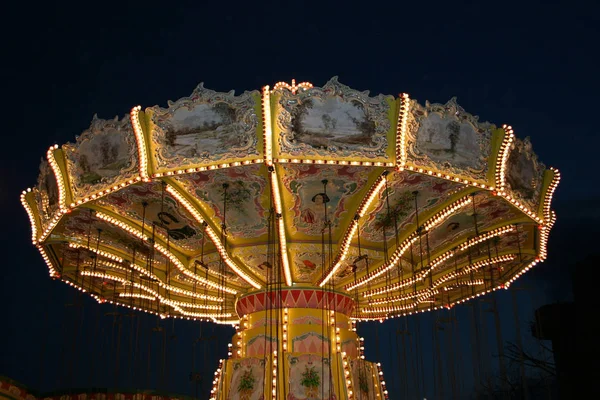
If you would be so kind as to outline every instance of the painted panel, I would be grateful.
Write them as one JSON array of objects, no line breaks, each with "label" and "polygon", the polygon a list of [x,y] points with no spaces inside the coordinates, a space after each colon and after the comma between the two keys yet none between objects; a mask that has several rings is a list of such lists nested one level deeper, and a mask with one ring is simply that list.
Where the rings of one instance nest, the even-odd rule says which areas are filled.
[{"label": "painted panel", "polygon": [[524,140],[517,139],[512,143],[507,163],[505,180],[506,184],[515,198],[527,204],[533,210],[537,210],[541,200],[541,190],[545,165],[539,162],[536,155],[532,152],[532,146],[528,137]]},{"label": "painted panel", "polygon": [[[433,229],[429,234],[429,245],[431,249],[442,249],[461,237],[474,236],[475,234],[474,222],[472,205],[467,205]],[[480,194],[475,197],[477,216],[478,229],[481,233],[486,229],[498,224],[518,218],[521,214],[501,198]],[[423,254],[426,258],[427,251],[425,242],[423,242]],[[420,254],[416,246],[415,254]]]},{"label": "painted panel", "polygon": [[[260,276],[265,280],[273,281],[277,279],[277,268],[271,268],[271,265],[267,258],[268,245],[254,245],[252,246],[245,246],[232,248],[230,254],[236,259],[240,260],[242,264],[259,276]],[[273,248],[271,248],[270,252],[274,252]]]},{"label": "painted panel", "polygon": [[[148,252],[148,248],[147,244],[142,245],[139,239],[123,230],[118,228],[113,225],[98,219],[89,210],[83,209],[71,211],[57,229],[65,236],[72,238],[76,238],[84,244],[87,244],[88,235],[90,240],[90,247],[94,248],[97,243],[99,234],[101,245],[111,247],[128,255],[132,255],[134,248],[138,254],[138,260],[145,259]],[[156,265],[164,263],[164,259],[160,253],[155,252],[154,258]]]},{"label": "painted panel", "polygon": [[310,353],[327,354],[329,351],[330,345],[329,341],[327,337],[315,332],[307,332],[298,336],[294,336],[291,340],[292,346],[292,351],[299,353]]},{"label": "painted panel", "polygon": [[204,88],[201,83],[190,96],[169,104],[169,108],[153,107],[145,110],[150,117],[153,153],[158,171],[179,169],[194,165],[204,165],[226,160],[240,160],[260,155],[257,148],[257,132],[259,125],[256,110],[257,102],[260,98],[258,92],[245,92],[239,96],[235,96],[233,91],[226,93],[220,93]]},{"label": "painted panel", "polygon": [[320,356],[308,354],[300,355],[294,355],[288,354],[287,359],[289,371],[288,395],[287,400],[333,400],[336,398],[333,384],[331,377],[331,368],[329,359]]},{"label": "painted panel", "polygon": [[356,339],[348,339],[350,340],[343,341],[341,344],[341,351],[342,353],[346,353],[348,358],[350,359],[357,358],[359,355],[357,343]]},{"label": "painted panel", "polygon": [[253,239],[266,235],[268,227],[269,184],[267,180],[267,172],[265,167],[261,165],[251,165],[242,167],[237,167],[206,172],[200,172],[178,177],[175,179],[182,184],[184,188],[202,204],[206,205],[217,225],[221,225],[225,214],[224,203],[225,189],[222,184],[227,184],[227,204],[226,221],[227,231],[234,240],[241,239]]},{"label": "painted panel", "polygon": [[261,358],[246,358],[237,360],[230,360],[232,372],[227,399],[230,400],[262,400],[264,397],[264,377],[265,361]]},{"label": "painted panel", "polygon": [[[166,243],[168,236],[169,246],[182,252],[192,257],[189,269],[202,276],[206,275],[204,267],[196,262],[202,261],[209,271],[210,275],[219,279],[223,276],[227,281],[244,287],[249,286],[238,275],[227,266],[221,264],[221,260],[212,243],[203,233],[203,228],[181,204],[165,190],[164,194],[160,181],[133,185],[116,192],[114,192],[96,201],[99,205],[139,224],[138,229],[141,229],[142,221],[145,216],[145,232],[148,236],[152,235],[153,223],[155,227],[155,234]],[[186,281],[193,284],[188,277],[176,273],[173,268],[176,277],[181,281]],[[144,211],[144,203],[147,204]]]},{"label": "painted panel", "polygon": [[[366,184],[370,170],[364,167],[344,166],[322,166],[311,164],[289,164],[282,165],[283,175],[283,185],[287,192],[292,198],[288,209],[289,219],[288,226],[292,234],[297,232],[310,237],[320,239],[325,220],[325,212],[332,223],[332,233],[334,237],[340,234],[336,229],[341,225],[341,220],[348,215],[351,198]],[[323,180],[327,180],[327,185],[323,184]]]},{"label": "painted panel", "polygon": [[250,326],[250,329],[263,327],[266,326],[277,326],[279,323],[280,319],[276,317],[274,318],[268,318],[262,317],[252,322]]},{"label": "painted panel", "polygon": [[288,246],[289,252],[292,256],[290,258],[293,274],[293,278],[295,282],[309,283],[317,279],[323,272],[322,249],[322,244],[296,243],[290,243]]},{"label": "painted panel", "polygon": [[391,122],[390,104],[394,104],[391,96],[379,95],[371,98],[368,91],[360,92],[343,85],[334,77],[321,88],[314,87],[294,94],[284,89],[278,90],[279,98],[274,132],[280,155],[292,157],[358,159],[391,161],[388,151],[388,133],[395,124],[395,114]]},{"label": "painted panel", "polygon": [[[166,239],[167,234],[171,244],[185,251],[196,254],[202,246],[203,229],[192,216],[165,189],[164,193],[160,182],[134,185],[108,195],[97,201],[99,205],[109,208],[123,217],[134,220],[141,225],[145,216],[146,233],[151,236],[152,224],[156,225],[155,232]],[[144,203],[148,204],[144,211]]]},{"label": "painted panel", "polygon": [[467,177],[483,182],[487,181],[488,161],[491,150],[491,135],[495,125],[479,122],[477,117],[467,113],[456,103],[456,97],[444,104],[431,104],[427,101],[425,107],[412,100],[410,109],[407,133],[407,148],[408,162],[421,167]]},{"label": "painted panel", "polygon": [[[322,263],[322,244],[296,243],[288,244],[289,253],[294,255],[291,258],[293,269],[293,276],[294,282],[305,283],[313,282],[323,274]],[[383,260],[383,251],[375,250],[365,248],[361,248],[360,253],[363,257],[359,259],[359,249],[353,245],[349,248],[347,257],[335,276],[335,285],[340,280],[346,280],[353,276],[353,265],[356,265],[356,269],[357,274],[367,269],[367,262],[371,271],[374,265],[379,265]],[[337,256],[337,246],[333,247],[333,257]],[[328,267],[329,254],[327,249],[326,258],[326,264]],[[364,259],[366,255],[369,259]]]},{"label": "painted panel", "polygon": [[[394,240],[396,225],[400,236],[405,234],[410,225],[416,222],[415,202],[413,192],[417,190],[417,204],[420,216],[434,207],[439,206],[464,187],[464,185],[425,175],[404,171],[402,172],[395,172],[388,175],[388,190],[382,190],[378,196],[374,207],[367,215],[361,231],[361,239],[376,243],[383,243],[383,232],[385,228],[386,239],[390,242]],[[389,212],[387,207],[389,194]],[[425,222],[421,219],[420,223]]]},{"label": "painted panel", "polygon": [[358,400],[375,400],[378,396],[375,386],[375,379],[377,375],[376,367],[371,363],[360,359],[350,360],[351,373],[354,390],[356,394],[355,398]]},{"label": "painted panel", "polygon": [[96,192],[138,176],[138,158],[136,141],[129,118],[109,120],[98,119],[95,115],[89,129],[83,132],[77,139],[75,144],[68,143],[62,147],[66,154],[67,167],[71,182],[71,186],[74,200],[82,199]]},{"label": "painted panel", "polygon": [[46,227],[54,215],[59,209],[59,191],[55,175],[46,159],[42,159],[39,169],[39,173],[36,187],[33,189],[37,209],[41,221],[42,227]]},{"label": "painted panel", "polygon": [[277,339],[273,337],[264,334],[260,334],[248,340],[245,353],[246,357],[263,357],[267,355],[271,355],[273,351],[277,349]]}]

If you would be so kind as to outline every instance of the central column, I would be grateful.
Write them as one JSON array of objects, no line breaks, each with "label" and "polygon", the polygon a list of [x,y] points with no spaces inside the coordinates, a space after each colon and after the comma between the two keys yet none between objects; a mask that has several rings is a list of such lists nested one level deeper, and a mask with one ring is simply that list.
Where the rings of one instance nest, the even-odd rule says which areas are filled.
[{"label": "central column", "polygon": [[[255,292],[242,296],[236,303],[236,310],[240,319],[240,324],[233,338],[230,349],[230,359],[225,362],[218,378],[217,399],[267,400],[334,399],[384,399],[383,393],[380,389],[378,367],[374,364],[365,362],[361,352],[362,346],[350,317],[354,309],[354,300],[345,294],[313,287],[287,287],[280,290]],[[354,386],[359,389],[355,394]]]}]

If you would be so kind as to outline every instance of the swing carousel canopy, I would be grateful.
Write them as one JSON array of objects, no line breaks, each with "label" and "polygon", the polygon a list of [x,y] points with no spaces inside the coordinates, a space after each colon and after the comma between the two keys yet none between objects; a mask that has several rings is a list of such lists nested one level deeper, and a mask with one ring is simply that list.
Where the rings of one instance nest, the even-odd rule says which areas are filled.
[{"label": "swing carousel canopy", "polygon": [[355,319],[379,319],[454,305],[492,290],[506,288],[523,273],[546,258],[548,234],[555,220],[550,201],[560,178],[558,171],[539,162],[528,139],[517,139],[511,127],[482,122],[461,108],[453,98],[445,104],[418,103],[407,95],[374,95],[347,87],[334,78],[319,88],[307,83],[278,84],[242,94],[220,93],[198,86],[191,95],[161,107],[134,107],[126,117],[107,120],[94,117],[89,127],[73,143],[51,146],[41,164],[38,184],[20,195],[32,226],[32,241],[46,262],[51,276],[89,293],[100,302],[111,302],[166,316],[236,324],[242,316],[264,308],[263,291],[278,284],[285,307],[318,307],[321,302],[333,299],[337,310]]}]

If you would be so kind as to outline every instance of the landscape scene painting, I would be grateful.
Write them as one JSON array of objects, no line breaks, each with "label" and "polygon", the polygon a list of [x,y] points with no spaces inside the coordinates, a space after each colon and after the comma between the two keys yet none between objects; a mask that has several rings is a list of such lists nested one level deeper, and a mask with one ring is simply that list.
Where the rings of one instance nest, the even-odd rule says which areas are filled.
[{"label": "landscape scene painting", "polygon": [[416,145],[420,153],[427,155],[434,161],[443,163],[447,162],[456,167],[469,168],[480,170],[485,162],[482,157],[478,138],[478,134],[470,123],[462,122],[462,123],[453,117],[443,117],[437,113],[431,113],[427,118],[423,119],[416,135]]},{"label": "landscape scene painting", "polygon": [[530,153],[524,148],[527,143],[520,146],[514,145],[509,154],[508,161],[508,166],[506,176],[506,181],[513,191],[515,191],[525,200],[531,201],[536,199],[539,194],[537,190],[538,177],[536,175],[537,167],[535,161]]},{"label": "landscape scene painting", "polygon": [[119,131],[110,131],[106,132],[97,132],[92,136],[90,140],[82,141],[78,149],[76,157],[76,164],[80,171],[80,182],[86,184],[96,184],[102,182],[103,179],[110,178],[120,175],[123,169],[131,167],[132,163],[130,153],[130,147],[127,142],[125,134]]},{"label": "landscape scene painting", "polygon": [[49,164],[46,160],[42,160],[40,164],[40,172],[38,177],[38,181],[36,195],[36,201],[40,211],[40,215],[47,219],[49,218],[58,207],[59,197],[58,188],[55,175]]},{"label": "landscape scene painting", "polygon": [[[184,157],[201,158],[208,158],[220,153],[235,151],[246,146],[254,133],[252,128],[245,127],[243,123],[238,121],[236,110],[226,103],[221,102],[214,104],[199,104],[190,109],[186,107],[179,108],[171,115],[158,123],[164,132],[164,143],[168,147],[168,151],[173,156],[179,155]],[[248,128],[252,131],[248,134]]]},{"label": "landscape scene painting", "polygon": [[334,147],[347,149],[354,148],[367,148],[375,145],[374,138],[376,131],[376,123],[369,114],[368,109],[360,102],[356,100],[346,101],[338,97],[329,97],[324,99],[310,98],[306,99],[291,109],[293,142],[305,144],[315,148],[330,148]]}]

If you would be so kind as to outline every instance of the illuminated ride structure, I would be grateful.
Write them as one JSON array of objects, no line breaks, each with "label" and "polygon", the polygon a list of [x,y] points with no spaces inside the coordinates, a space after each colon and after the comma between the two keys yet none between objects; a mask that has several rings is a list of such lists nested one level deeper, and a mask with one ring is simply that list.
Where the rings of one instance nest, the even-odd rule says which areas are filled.
[{"label": "illuminated ride structure", "polygon": [[239,95],[215,92],[200,85],[189,97],[168,103],[168,107],[133,108],[127,118],[110,120],[95,119],[75,142],[49,148],[36,186],[20,196],[32,225],[32,241],[46,262],[50,276],[90,294],[100,303],[108,302],[169,318],[201,320],[236,326],[228,359],[220,361],[213,384],[211,399],[382,399],[388,397],[380,365],[364,360],[364,345],[355,332],[358,321],[381,320],[450,307],[491,291],[508,288],[515,279],[546,258],[548,234],[556,219],[550,203],[559,179],[558,171],[539,163],[528,139],[516,139],[510,126],[496,127],[464,111],[453,99],[445,104],[419,104],[405,93],[396,97],[353,90],[333,79],[320,88],[308,83],[284,83]]}]

